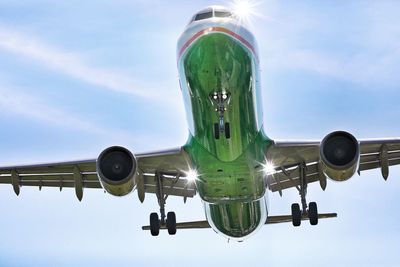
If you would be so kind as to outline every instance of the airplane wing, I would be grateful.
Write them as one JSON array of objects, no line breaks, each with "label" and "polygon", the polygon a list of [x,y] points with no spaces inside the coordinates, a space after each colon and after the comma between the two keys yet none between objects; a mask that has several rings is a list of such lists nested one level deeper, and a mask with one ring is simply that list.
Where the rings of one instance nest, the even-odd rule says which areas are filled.
[{"label": "airplane wing", "polygon": [[[319,182],[324,191],[326,187],[326,177],[322,170],[320,155],[320,141],[295,142],[281,141],[275,141],[267,151],[267,162],[271,162],[276,170],[267,175],[267,185],[270,190],[274,192],[279,192],[282,196],[282,191],[286,189],[296,187],[298,190],[300,186],[300,168],[301,164],[305,164],[306,183]],[[380,168],[383,176],[386,180],[389,174],[389,166],[400,165],[400,138],[388,138],[382,139],[359,140],[360,156],[360,161],[358,170],[358,174],[363,171]]]},{"label": "airplane wing", "polygon": [[[40,190],[44,187],[58,187],[60,191],[64,188],[75,188],[76,195],[80,201],[83,196],[83,188],[89,188],[102,189],[96,170],[96,159],[91,159],[87,160],[31,165],[0,167],[0,184],[9,184],[13,186],[14,192],[18,195],[22,186],[35,186]],[[143,202],[145,193],[157,193],[156,189],[158,184],[156,172],[162,174],[163,180],[163,191],[167,197],[168,195],[184,197],[185,202],[188,197],[194,197],[197,192],[193,183],[189,183],[184,173],[189,171],[191,162],[182,148],[178,148],[169,150],[138,154],[135,155],[138,163],[139,175],[136,180],[137,188],[139,199]]]}]

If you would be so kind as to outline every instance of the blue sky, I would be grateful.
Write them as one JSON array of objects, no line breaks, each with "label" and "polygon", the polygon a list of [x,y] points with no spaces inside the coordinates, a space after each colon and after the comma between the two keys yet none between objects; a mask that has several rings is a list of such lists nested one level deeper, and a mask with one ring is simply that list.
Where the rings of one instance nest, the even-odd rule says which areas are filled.
[{"label": "blue sky", "polygon": [[[175,57],[176,41],[192,14],[207,5],[230,3],[218,1],[164,1],[152,0],[76,1],[16,1],[0,0],[0,165],[94,158],[109,145],[124,145],[137,152],[174,147],[184,144],[188,133],[178,82]],[[397,204],[399,200],[399,167],[393,167],[388,182],[384,182],[379,171],[370,171],[345,183],[329,182],[325,193],[316,185],[310,186],[309,201],[318,201],[320,212],[338,212],[340,218],[322,222],[317,227],[282,225],[265,227],[256,235],[244,243],[229,243],[210,230],[178,232],[173,238],[164,233],[155,239],[140,230],[140,225],[147,224],[149,213],[158,210],[155,197],[147,196],[145,204],[140,204],[135,193],[123,198],[115,198],[100,191],[86,190],[82,203],[77,202],[73,190],[42,189],[22,188],[20,197],[16,197],[10,186],[0,186],[0,266],[169,266],[244,266],[398,266],[399,215]],[[258,39],[262,72],[265,130],[270,137],[276,139],[321,139],[332,130],[341,129],[349,131],[359,138],[400,136],[400,108],[398,101],[400,94],[400,33],[399,20],[400,3],[395,1],[285,1],[260,0],[256,11],[261,15],[253,19],[253,30]],[[170,199],[167,208],[176,211],[179,221],[204,219],[200,199],[189,200],[184,206],[181,199]],[[271,214],[289,213],[291,202],[298,202],[297,192],[288,190],[282,197],[270,194]]]}]

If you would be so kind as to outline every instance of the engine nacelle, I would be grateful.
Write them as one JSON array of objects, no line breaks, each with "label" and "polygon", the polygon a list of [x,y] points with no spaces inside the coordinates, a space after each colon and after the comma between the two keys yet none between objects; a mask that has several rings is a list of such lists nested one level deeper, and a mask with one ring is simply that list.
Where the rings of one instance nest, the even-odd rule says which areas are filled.
[{"label": "engine nacelle", "polygon": [[96,167],[99,179],[101,183],[103,188],[109,193],[115,196],[123,196],[128,194],[133,191],[136,184],[137,166],[137,161],[135,157],[128,149],[121,147],[117,146],[113,146],[106,149],[100,154],[97,160]]},{"label": "engine nacelle", "polygon": [[359,143],[355,137],[347,132],[341,131],[337,131],[329,134],[325,137],[321,143],[320,148],[320,158],[322,163],[323,171],[327,176],[329,178],[335,181],[345,181],[352,177],[355,173],[359,167],[360,153]]}]

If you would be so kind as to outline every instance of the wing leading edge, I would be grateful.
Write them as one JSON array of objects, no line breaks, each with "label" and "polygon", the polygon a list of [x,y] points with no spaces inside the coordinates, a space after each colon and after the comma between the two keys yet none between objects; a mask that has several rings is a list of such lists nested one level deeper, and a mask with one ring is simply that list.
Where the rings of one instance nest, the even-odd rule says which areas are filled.
[{"label": "wing leading edge", "polygon": [[[83,189],[87,188],[102,189],[96,170],[96,159],[88,159],[90,160],[62,162],[43,164],[11,166],[0,167],[0,184],[8,184],[12,185],[15,193],[19,195],[21,186],[31,186],[38,187],[40,191],[44,187],[58,187],[60,191],[64,188],[75,188],[75,192],[78,199],[81,200],[83,196]],[[139,175],[136,180],[137,187],[140,200],[143,201],[145,193],[157,193],[157,186],[159,177],[163,177],[163,191],[166,195],[179,196],[185,198],[196,196],[196,190],[193,183],[189,183],[185,177],[185,173],[190,170],[191,163],[185,151],[181,148],[138,154],[136,156],[138,164]]]},{"label": "wing leading edge", "polygon": [[[272,163],[275,167],[275,171],[267,175],[267,185],[270,190],[282,194],[282,191],[289,188],[295,188],[299,189],[300,185],[301,169],[301,165],[305,164],[305,174],[307,183],[320,182],[321,187],[325,190],[326,186],[326,176],[323,172],[320,160],[320,141],[295,142],[281,141],[275,141],[267,151],[267,161]],[[400,165],[400,138],[386,138],[384,139],[371,139],[359,141],[360,149],[360,161],[358,169],[358,173],[368,170],[380,168],[384,178],[387,179],[389,172],[389,166]]]}]

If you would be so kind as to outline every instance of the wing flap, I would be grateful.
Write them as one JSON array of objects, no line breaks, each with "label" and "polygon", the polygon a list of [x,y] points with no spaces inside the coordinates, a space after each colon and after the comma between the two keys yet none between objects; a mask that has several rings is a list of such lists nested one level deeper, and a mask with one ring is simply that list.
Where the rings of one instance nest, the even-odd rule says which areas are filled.
[{"label": "wing flap", "polygon": [[[196,189],[195,184],[188,181],[187,179],[178,177],[172,176],[163,176],[162,182],[164,194],[169,195],[185,197],[194,197],[196,194]],[[156,176],[148,175],[144,175],[144,187],[146,193],[152,193],[157,194],[157,181]]]},{"label": "wing flap", "polygon": [[[176,179],[176,177],[174,177],[166,178],[164,175],[163,183],[164,187],[168,187],[185,188],[189,185],[188,180],[181,178]],[[156,178],[155,176],[143,175],[144,181],[144,185],[147,186],[155,186],[157,182]]]},{"label": "wing flap", "polygon": [[[361,163],[359,169],[360,171],[364,171],[374,169],[380,168],[381,166],[381,162],[379,161],[373,161],[375,162],[371,162]],[[400,158],[395,158],[393,159],[389,159],[388,162],[389,166],[400,165]]]},{"label": "wing flap", "polygon": [[271,162],[275,166],[290,166],[297,165],[302,162],[306,162],[306,163],[318,161],[319,159],[319,146],[320,142],[314,141],[297,142],[295,141],[275,141],[269,148],[266,153],[267,160]]},{"label": "wing flap", "polygon": [[[54,181],[21,181],[19,185],[24,186],[43,187],[56,187],[61,189],[64,188],[74,188],[75,186],[75,182],[73,181],[56,181],[52,180]],[[91,182],[87,181],[82,183],[84,188],[98,189],[102,189],[102,186],[97,182]]]},{"label": "wing flap", "polygon": [[[196,190],[192,189],[178,188],[173,187],[175,188],[164,187],[164,193],[168,196],[172,196],[189,197],[191,198],[195,196],[196,194]],[[157,187],[155,186],[146,186],[145,190],[147,194],[148,193],[157,194]]]},{"label": "wing flap", "polygon": [[[289,188],[296,187],[300,186],[300,173],[298,167],[293,167],[287,170],[282,170],[275,173],[267,176],[267,183],[269,188],[272,192],[281,191]],[[319,181],[320,174],[317,163],[313,163],[306,166],[306,175],[307,183],[311,183]]]},{"label": "wing flap", "polygon": [[138,162],[139,167],[143,173],[154,173],[158,172],[169,173],[176,173],[187,172],[190,170],[191,162],[186,152],[181,148],[174,149],[162,151],[136,155]]},{"label": "wing flap", "polygon": [[[20,181],[54,181],[52,180],[57,181],[63,180],[61,181],[67,181],[69,180],[74,181],[74,179],[73,174],[52,174],[50,175],[20,175],[19,177]],[[82,174],[83,181],[98,182],[98,179],[97,174]],[[1,177],[11,177],[10,175],[6,176],[7,175],[2,175]]]},{"label": "wing flap", "polygon": [[[68,187],[74,188],[75,184],[74,173],[65,173],[63,174],[41,174],[19,175],[18,177],[19,181],[18,182],[19,186],[23,186],[46,187],[57,187],[61,188]],[[97,174],[89,174],[81,173],[82,184],[84,188],[102,188],[97,176]],[[8,174],[6,175],[2,174],[4,175],[0,175],[0,184],[12,184],[12,176]]]}]

